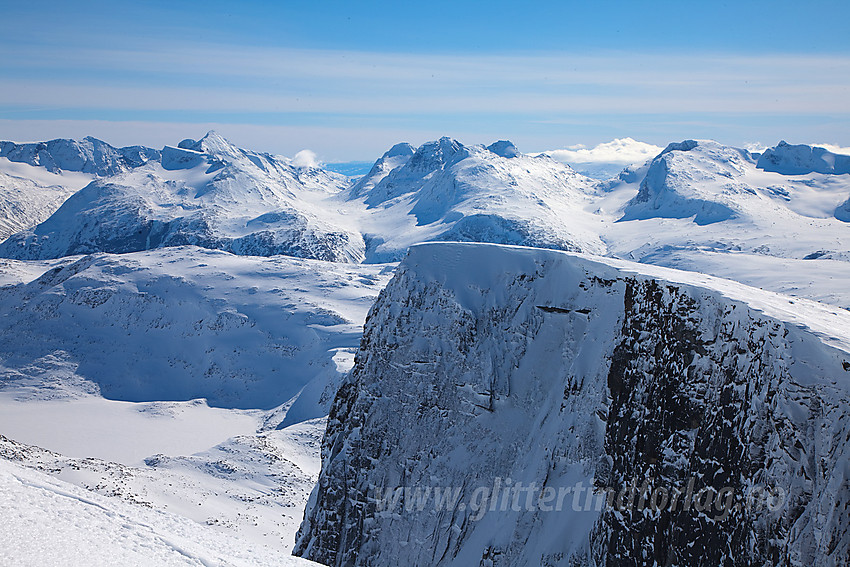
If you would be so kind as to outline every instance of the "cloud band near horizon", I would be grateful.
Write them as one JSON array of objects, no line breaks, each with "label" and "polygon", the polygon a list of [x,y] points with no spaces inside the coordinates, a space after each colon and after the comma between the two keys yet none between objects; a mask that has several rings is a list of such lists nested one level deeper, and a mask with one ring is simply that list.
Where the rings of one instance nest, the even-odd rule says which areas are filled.
[{"label": "cloud band near horizon", "polygon": [[[372,158],[376,151],[402,139],[419,142],[444,134],[479,142],[500,138],[518,139],[526,151],[542,151],[579,143],[594,144],[626,135],[660,145],[681,138],[716,138],[734,144],[818,139],[850,146],[850,57],[831,55],[644,54],[640,53],[485,55],[403,54],[299,49],[232,47],[191,44],[137,46],[133,48],[64,50],[47,46],[31,46],[0,62],[0,139],[30,127],[35,131],[47,131],[52,123],[59,137],[63,126],[92,124],[91,134],[147,124],[213,127],[247,145],[291,155],[306,146],[333,160]],[[309,136],[311,130],[331,137]],[[198,136],[198,131],[184,132],[183,136]],[[132,143],[150,143],[148,137]],[[313,145],[302,143],[306,134]]]}]

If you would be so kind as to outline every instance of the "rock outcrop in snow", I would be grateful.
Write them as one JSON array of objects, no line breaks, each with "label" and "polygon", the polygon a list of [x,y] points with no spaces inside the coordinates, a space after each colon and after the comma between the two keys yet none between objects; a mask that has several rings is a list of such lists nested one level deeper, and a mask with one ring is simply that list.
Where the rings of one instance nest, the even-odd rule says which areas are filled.
[{"label": "rock outcrop in snow", "polygon": [[[846,312],[704,276],[549,251],[483,245],[431,244],[414,247],[371,311],[355,367],[334,400],[324,441],[322,472],[301,526],[295,554],[332,566],[458,565],[518,566],[619,565],[843,565],[850,552],[850,468],[850,317]],[[692,493],[704,495],[699,507],[599,506],[588,490],[624,490],[633,483],[686,492],[692,479]],[[547,489],[570,488],[558,509],[553,498],[544,509],[542,494]],[[414,496],[393,502],[384,496],[403,486]],[[725,495],[724,506],[705,506],[706,494]],[[455,505],[424,489],[453,491]],[[769,505],[750,505],[768,491]],[[534,485],[537,493],[515,490]]]}]

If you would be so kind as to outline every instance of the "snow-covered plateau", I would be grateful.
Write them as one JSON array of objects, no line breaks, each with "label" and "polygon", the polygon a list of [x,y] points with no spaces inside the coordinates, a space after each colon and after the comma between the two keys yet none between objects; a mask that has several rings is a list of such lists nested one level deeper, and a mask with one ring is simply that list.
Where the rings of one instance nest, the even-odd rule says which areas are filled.
[{"label": "snow-covered plateau", "polygon": [[[212,132],[162,148],[114,147],[95,139],[0,144],[0,355],[0,565],[482,565],[849,565],[850,547],[850,158],[833,149],[784,143],[757,153],[705,140],[676,142],[663,149],[629,139],[530,155],[506,141],[470,146],[450,138],[391,147],[362,178],[333,173],[300,154],[293,159],[242,149]],[[647,480],[655,487],[729,488],[730,509],[614,508],[574,502],[577,485],[600,493]],[[565,491],[557,511],[495,502],[496,488],[531,486]],[[396,489],[456,490],[460,506],[389,504],[380,497]],[[765,489],[776,497],[768,508],[748,504]],[[485,507],[472,496],[487,486],[494,503]]]}]

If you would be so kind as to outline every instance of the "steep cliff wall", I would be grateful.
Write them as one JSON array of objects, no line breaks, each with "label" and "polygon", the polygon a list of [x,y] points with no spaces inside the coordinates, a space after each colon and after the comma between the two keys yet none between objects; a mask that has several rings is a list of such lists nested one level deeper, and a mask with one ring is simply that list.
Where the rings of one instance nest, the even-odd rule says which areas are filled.
[{"label": "steep cliff wall", "polygon": [[334,402],[323,446],[323,468],[299,534],[295,554],[329,565],[788,565],[794,564],[843,565],[850,551],[850,446],[850,315],[842,311],[703,276],[557,252],[486,245],[430,244],[414,247],[372,309],[354,370]]}]

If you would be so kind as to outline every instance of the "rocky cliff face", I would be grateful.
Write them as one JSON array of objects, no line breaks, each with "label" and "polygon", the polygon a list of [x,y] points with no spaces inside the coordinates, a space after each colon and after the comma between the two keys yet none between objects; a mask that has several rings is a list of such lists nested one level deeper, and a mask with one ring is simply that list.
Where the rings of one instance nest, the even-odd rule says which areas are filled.
[{"label": "rocky cliff face", "polygon": [[415,247],[372,309],[354,370],[334,401],[323,446],[322,474],[306,510],[295,553],[327,565],[796,565],[843,565],[850,552],[850,447],[850,317],[845,312],[707,277],[549,251],[482,245],[432,244]]}]

